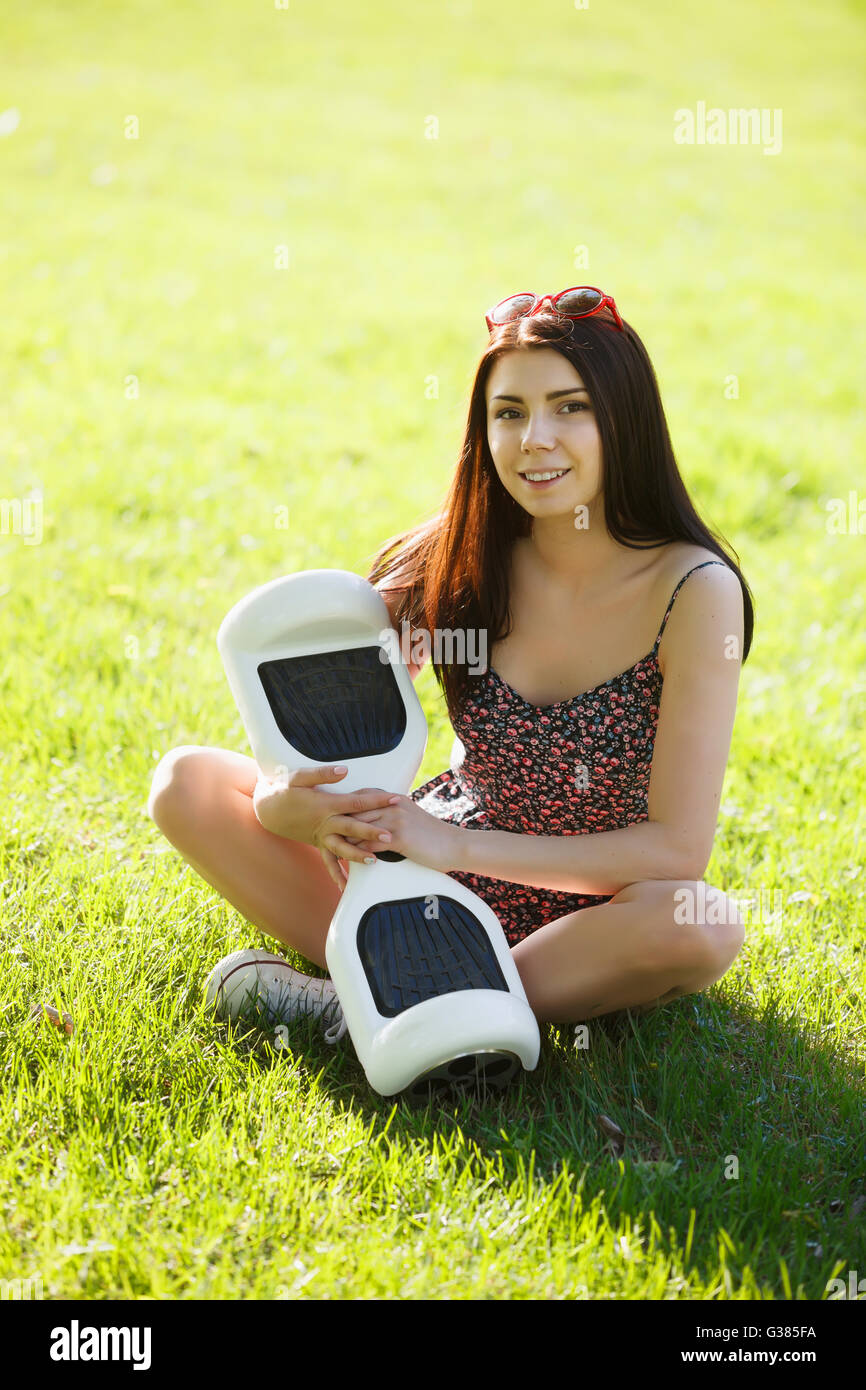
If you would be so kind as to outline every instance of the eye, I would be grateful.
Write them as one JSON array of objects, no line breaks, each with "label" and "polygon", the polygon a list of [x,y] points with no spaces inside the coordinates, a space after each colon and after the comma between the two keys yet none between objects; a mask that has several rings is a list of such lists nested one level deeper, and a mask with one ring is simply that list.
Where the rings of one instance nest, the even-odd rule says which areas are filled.
[{"label": "eye", "polygon": [[[519,411],[513,407],[507,407],[497,412],[495,419],[503,419],[510,415],[519,416]],[[577,411],[589,411],[590,407],[587,403],[580,401],[565,401],[562,408],[569,406],[577,407]]]}]

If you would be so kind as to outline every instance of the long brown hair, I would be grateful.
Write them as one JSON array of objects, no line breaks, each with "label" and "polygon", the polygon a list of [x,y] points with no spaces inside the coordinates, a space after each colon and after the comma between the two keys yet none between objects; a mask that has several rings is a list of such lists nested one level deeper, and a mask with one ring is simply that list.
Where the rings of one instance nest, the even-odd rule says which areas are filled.
[{"label": "long brown hair", "polygon": [[[487,651],[511,632],[508,586],[511,550],[516,538],[529,536],[533,517],[503,488],[488,446],[486,384],[494,363],[507,351],[553,348],[573,364],[588,389],[602,443],[602,483],[605,523],[612,538],[630,549],[651,549],[677,540],[699,545],[714,553],[737,574],[744,594],[744,663],[751,647],[755,611],[749,586],[722,541],[698,516],[677,467],[656,375],[643,343],[626,321],[622,333],[612,328],[607,312],[574,322],[539,313],[496,328],[480,359],[471,393],[464,443],[443,509],[433,517],[388,539],[375,553],[366,579],[384,589],[400,591],[395,620],[430,633],[473,629],[487,633]],[[436,663],[433,643],[430,658],[453,724],[471,678],[465,662]]]}]

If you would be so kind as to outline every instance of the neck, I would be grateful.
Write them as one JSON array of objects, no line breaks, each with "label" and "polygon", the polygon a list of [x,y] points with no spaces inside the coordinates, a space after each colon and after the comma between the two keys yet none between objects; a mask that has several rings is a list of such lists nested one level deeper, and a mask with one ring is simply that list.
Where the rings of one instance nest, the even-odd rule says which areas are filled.
[{"label": "neck", "polygon": [[553,589],[561,592],[566,597],[579,597],[601,586],[636,562],[637,552],[616,542],[598,521],[584,530],[576,529],[571,514],[561,517],[534,521],[530,535],[519,542],[534,569]]}]

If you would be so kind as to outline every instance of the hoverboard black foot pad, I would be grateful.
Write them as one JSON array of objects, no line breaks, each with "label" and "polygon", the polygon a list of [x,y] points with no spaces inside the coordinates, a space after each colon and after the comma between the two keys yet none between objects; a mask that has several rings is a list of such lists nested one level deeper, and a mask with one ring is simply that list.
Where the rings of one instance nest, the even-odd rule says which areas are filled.
[{"label": "hoverboard black foot pad", "polygon": [[406,731],[406,709],[390,662],[381,661],[382,647],[371,646],[260,662],[257,670],[277,726],[289,743],[307,757],[322,763],[384,754],[398,746]]},{"label": "hoverboard black foot pad", "polygon": [[486,929],[468,907],[451,898],[433,894],[373,905],[364,912],[357,930],[357,949],[377,1009],[383,1017],[394,1017],[414,1005],[450,992],[475,989],[509,990]]}]

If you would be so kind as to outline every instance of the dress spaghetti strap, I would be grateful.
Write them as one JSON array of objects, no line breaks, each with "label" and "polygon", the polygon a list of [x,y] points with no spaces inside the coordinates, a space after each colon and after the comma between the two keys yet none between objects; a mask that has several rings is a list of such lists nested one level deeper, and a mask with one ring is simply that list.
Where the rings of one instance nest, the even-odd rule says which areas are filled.
[{"label": "dress spaghetti strap", "polygon": [[669,616],[678,593],[682,585],[692,572],[708,565],[717,564],[725,565],[725,562],[718,560],[709,560],[701,563],[693,567],[680,579],[672,595],[663,619],[652,652],[656,652],[662,637]]}]

